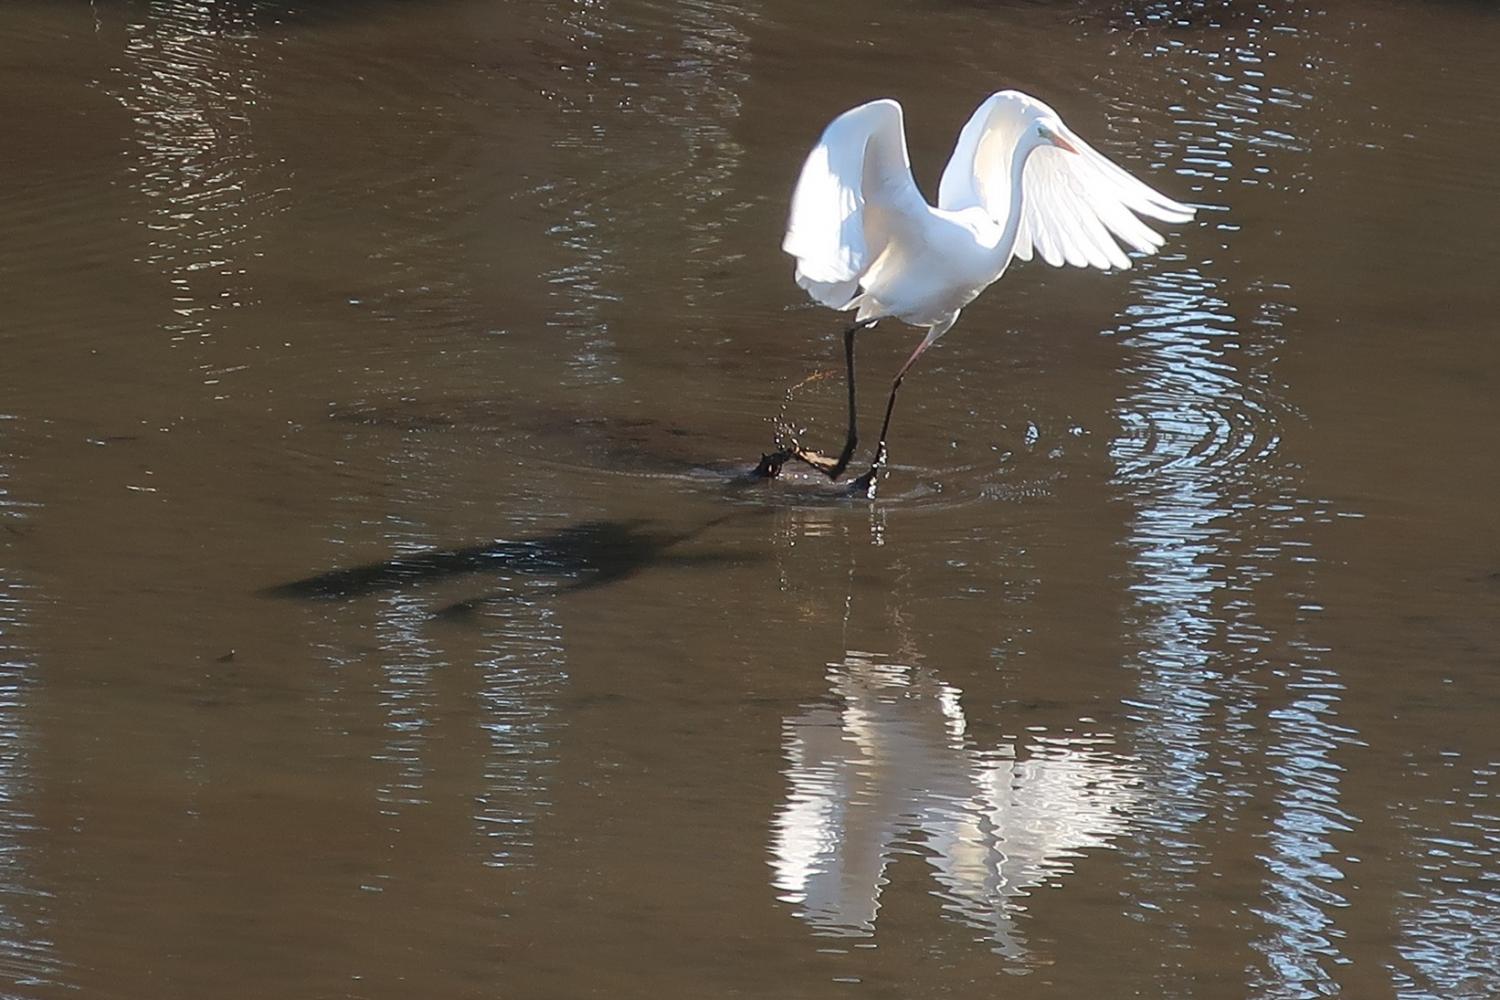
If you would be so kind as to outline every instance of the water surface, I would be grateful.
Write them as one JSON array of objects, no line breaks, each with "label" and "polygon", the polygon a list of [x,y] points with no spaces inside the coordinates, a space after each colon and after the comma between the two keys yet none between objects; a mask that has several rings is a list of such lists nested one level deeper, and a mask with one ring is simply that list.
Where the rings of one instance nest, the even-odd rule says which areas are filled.
[{"label": "water surface", "polygon": [[[0,15],[0,81],[8,98],[0,218],[0,984],[15,997],[1160,996],[1479,998],[1500,994],[1500,537],[1494,296],[1500,18],[1485,4],[830,4],[662,2],[8,4]],[[1010,85],[1044,96],[1093,144],[1200,213],[1155,256],[1118,275],[1021,265],[975,304],[907,382],[892,439],[894,465],[875,503],[837,498],[806,474],[763,485],[734,480],[767,448],[786,386],[841,361],[838,317],[805,304],[777,247],[790,183],[809,143],[837,110],[878,95],[904,102],[917,180],[931,193],[956,131],[983,95]],[[838,377],[808,384],[789,405],[816,444],[837,444],[843,405]],[[860,339],[864,399],[877,400],[913,334],[885,323]]]}]

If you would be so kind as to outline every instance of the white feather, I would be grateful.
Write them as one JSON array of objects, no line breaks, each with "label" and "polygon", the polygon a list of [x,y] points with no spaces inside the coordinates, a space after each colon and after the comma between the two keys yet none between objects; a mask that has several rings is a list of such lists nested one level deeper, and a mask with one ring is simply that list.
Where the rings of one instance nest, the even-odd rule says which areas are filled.
[{"label": "white feather", "polygon": [[[1038,253],[1048,264],[1124,268],[1130,263],[1118,240],[1139,253],[1154,253],[1164,239],[1136,216],[1143,216],[1175,223],[1191,220],[1194,210],[1150,188],[1119,167],[1062,124],[1055,111],[1041,101],[1015,91],[1003,91],[991,96],[973,116],[984,123],[977,147],[967,164],[980,202],[992,215],[1003,219],[1009,210],[1009,185],[1003,181],[1014,151],[1038,121],[1050,121],[1075,152],[1044,144],[1034,150],[1025,167],[1019,209],[1022,216],[1012,253],[1024,261]],[[950,162],[949,170],[964,170],[963,162]]]},{"label": "white feather", "polygon": [[851,308],[859,288],[859,281],[893,242],[916,238],[922,216],[928,208],[911,176],[901,108],[895,100],[877,100],[845,112],[830,123],[806,160],[795,189],[783,249],[797,259],[796,280],[816,301],[834,308]]},{"label": "white feather", "polygon": [[1154,253],[1164,240],[1139,217],[1175,222],[1189,221],[1194,211],[1139,182],[1070,131],[1047,104],[1016,91],[1001,91],[985,99],[965,126],[942,177],[937,208],[928,204],[912,180],[900,104],[888,98],[861,105],[832,120],[807,158],[794,191],[783,249],[796,259],[795,279],[816,302],[838,309],[858,309],[860,319],[894,316],[933,331],[950,327],[962,308],[1002,274],[1012,257],[1103,269],[1130,267],[1128,251]]}]

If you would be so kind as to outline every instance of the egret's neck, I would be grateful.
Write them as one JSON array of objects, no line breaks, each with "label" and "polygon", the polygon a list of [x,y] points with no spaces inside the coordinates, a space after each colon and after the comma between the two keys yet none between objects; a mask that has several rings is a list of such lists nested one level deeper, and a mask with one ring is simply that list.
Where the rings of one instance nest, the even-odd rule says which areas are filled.
[{"label": "egret's neck", "polygon": [[1012,156],[1009,172],[1009,185],[1006,211],[1001,233],[996,250],[1001,255],[1000,270],[1004,269],[1011,257],[1019,229],[1024,194],[1023,183],[1024,170],[1031,155],[1038,147],[1037,143],[1026,142],[1018,145]]},{"label": "egret's neck", "polygon": [[[1024,193],[1022,183],[1026,164],[1031,154],[1038,146],[1034,144],[1022,144],[1015,149],[1008,168],[1008,186],[1003,204],[997,204],[998,199],[975,198],[977,205],[984,213],[987,232],[979,233],[979,244],[985,256],[988,281],[993,282],[1003,274],[1011,260],[1019,231]],[[989,190],[992,195],[1000,194],[995,185]]]},{"label": "egret's neck", "polygon": [[1007,157],[1002,136],[996,134],[991,121],[998,112],[993,98],[980,107],[964,127],[941,180],[938,203],[941,209],[956,212],[974,212],[972,227],[989,281],[998,278],[1010,261],[1019,230],[1024,191],[1022,181],[1026,164],[1031,154],[1042,144],[1032,128],[1023,126]]}]

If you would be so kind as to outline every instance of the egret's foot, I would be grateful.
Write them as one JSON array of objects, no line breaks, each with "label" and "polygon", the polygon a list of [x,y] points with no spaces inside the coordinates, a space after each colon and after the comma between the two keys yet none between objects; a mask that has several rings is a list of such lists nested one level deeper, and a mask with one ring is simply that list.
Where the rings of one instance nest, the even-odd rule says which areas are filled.
[{"label": "egret's foot", "polygon": [[848,496],[875,499],[878,483],[879,467],[872,467],[869,471],[848,483],[846,489]]},{"label": "egret's foot", "polygon": [[799,445],[794,445],[791,451],[792,456],[825,474],[831,479],[836,479],[845,469],[847,462],[804,448]]},{"label": "egret's foot", "polygon": [[759,463],[751,473],[752,478],[774,479],[778,477],[784,464],[794,453],[787,450],[781,450],[768,454],[763,454]]},{"label": "egret's foot", "polygon": [[875,459],[868,471],[848,484],[848,494],[852,496],[860,496],[870,499],[875,499],[880,474],[886,465],[888,454],[883,440],[877,449]]}]

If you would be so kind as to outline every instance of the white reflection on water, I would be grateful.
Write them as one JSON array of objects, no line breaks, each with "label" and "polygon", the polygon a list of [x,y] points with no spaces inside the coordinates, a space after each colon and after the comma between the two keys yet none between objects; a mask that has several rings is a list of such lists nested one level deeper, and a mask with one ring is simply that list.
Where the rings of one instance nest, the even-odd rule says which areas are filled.
[{"label": "white reflection on water", "polygon": [[474,817],[488,866],[508,866],[529,863],[534,845],[534,819],[544,807],[545,788],[558,755],[557,703],[567,678],[563,630],[555,605],[542,594],[534,598],[492,606],[486,625],[487,652],[477,665],[482,670],[480,726],[486,737],[481,790],[474,806]]},{"label": "white reflection on water", "polygon": [[4,431],[14,419],[0,412],[0,982],[31,988],[56,983],[60,968],[42,902],[48,897],[32,875],[33,852],[27,842],[37,823],[27,804],[32,791],[30,749],[36,740],[28,721],[30,694],[37,666],[35,654],[25,645],[28,587],[10,567],[11,540],[24,530],[26,506],[15,498],[7,486],[10,476]]},{"label": "white reflection on water", "polygon": [[[249,12],[232,4],[157,0],[127,15],[120,99],[132,117],[138,154],[130,169],[146,205],[144,220],[148,246],[143,262],[166,279],[174,318],[164,325],[178,341],[211,335],[218,312],[255,303],[247,266],[256,253],[252,222],[280,198],[276,192],[261,190],[256,177],[263,167],[250,118],[258,99],[258,79]],[[205,367],[206,384],[215,385],[232,369]]]},{"label": "white reflection on water", "polygon": [[[435,631],[431,603],[425,595],[397,592],[381,598],[375,627],[381,655],[380,703],[385,735],[371,757],[388,768],[389,776],[375,791],[385,810],[395,816],[405,808],[430,804],[434,765],[430,760],[442,710],[435,676],[455,669],[480,671],[474,696],[480,706],[475,722],[484,740],[476,749],[481,769],[471,814],[485,864],[498,868],[530,864],[535,821],[547,798],[544,791],[557,756],[556,698],[567,679],[562,627],[549,593],[556,584],[551,580],[518,581],[500,572],[487,581],[488,587],[515,588],[516,598],[485,605],[484,638],[472,665],[453,662]],[[413,525],[403,525],[402,549],[410,553],[431,549],[431,539],[420,543],[409,534]]]},{"label": "white reflection on water", "polygon": [[625,22],[608,6],[581,0],[546,15],[564,34],[560,88],[551,94],[564,124],[552,147],[559,164],[536,191],[549,214],[562,216],[546,232],[568,252],[569,262],[541,276],[553,287],[553,324],[573,341],[566,356],[574,378],[590,383],[618,378],[619,359],[610,306],[624,302],[637,289],[651,289],[657,301],[697,302],[704,271],[724,267],[722,240],[749,203],[726,203],[744,152],[731,131],[741,111],[740,90],[748,84],[748,24],[756,15],[755,5],[702,2],[675,4],[651,17]]},{"label": "white reflection on water", "polygon": [[425,753],[435,715],[433,673],[448,667],[431,636],[429,605],[417,595],[398,592],[382,596],[375,629],[382,661],[381,698],[384,732],[383,744],[373,757],[389,766],[391,774],[377,790],[377,797],[390,809],[427,802]]},{"label": "white reflection on water", "polygon": [[[384,812],[397,818],[405,811],[434,804],[433,782],[453,780],[433,758],[438,749],[441,719],[452,709],[442,703],[445,676],[474,677],[471,696],[480,709],[470,714],[479,736],[473,751],[480,763],[470,814],[483,863],[500,868],[531,864],[535,819],[544,809],[561,726],[555,707],[567,677],[564,635],[553,596],[558,580],[508,571],[499,559],[484,575],[485,588],[508,596],[482,604],[484,629],[477,648],[468,644],[469,629],[459,630],[457,646],[444,641],[450,634],[435,624],[431,594],[401,590],[380,595],[373,624],[379,660],[378,697],[383,733],[369,756],[385,770],[375,794]],[[431,503],[431,455],[395,456],[397,469],[407,459],[426,470],[427,486],[406,493],[406,513],[387,518],[387,544],[394,553],[413,556],[432,551],[438,540],[425,520]],[[404,825],[397,820],[392,828],[394,834]]]},{"label": "white reflection on water", "polygon": [[887,868],[900,855],[919,855],[931,866],[946,913],[984,932],[999,952],[1016,959],[1025,955],[1025,937],[1015,921],[1031,888],[1066,877],[1083,849],[1106,846],[1126,829],[1138,792],[1133,770],[1106,749],[1110,739],[1096,735],[1071,735],[981,749],[968,740],[960,691],[922,668],[890,662],[877,655],[852,651],[828,672],[832,697],[788,719],[783,730],[789,791],[773,822],[773,882],[804,920],[826,935],[873,935]]}]

